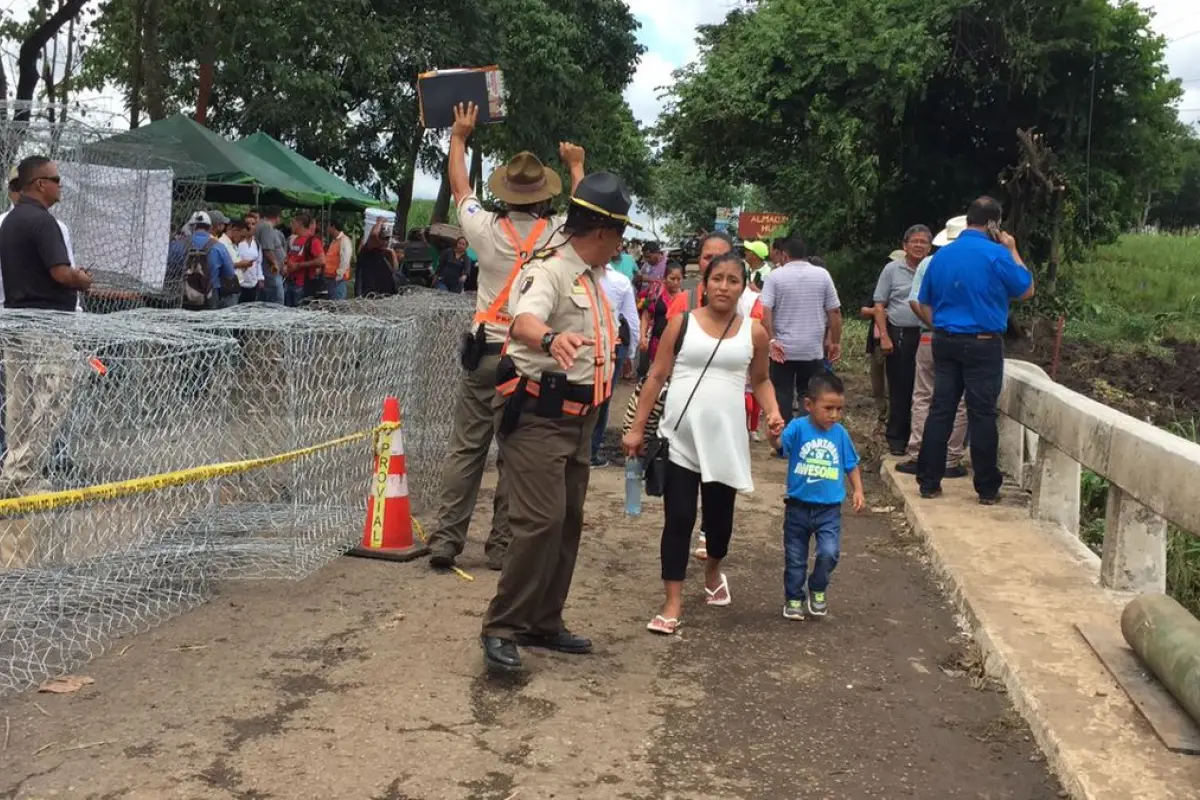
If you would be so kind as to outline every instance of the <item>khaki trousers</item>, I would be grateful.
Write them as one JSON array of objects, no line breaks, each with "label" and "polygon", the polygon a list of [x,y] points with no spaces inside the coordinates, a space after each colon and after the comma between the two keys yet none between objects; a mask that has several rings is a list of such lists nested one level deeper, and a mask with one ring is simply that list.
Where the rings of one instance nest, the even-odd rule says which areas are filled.
[{"label": "khaki trousers", "polygon": [[[927,340],[928,334],[923,334],[916,356],[916,374],[912,399],[912,416],[910,437],[907,446],[907,456],[913,460],[917,460],[920,450],[924,431],[931,405],[934,386],[934,363],[932,343]],[[967,419],[965,402],[960,400],[948,448],[947,467],[954,467],[960,465],[965,453],[965,441],[967,429]]]},{"label": "khaki trousers", "polygon": [[[463,551],[495,430],[496,419],[493,409],[496,393],[496,375],[501,356],[484,356],[477,369],[462,374],[454,415],[454,424],[444,465],[437,526],[428,543],[434,554],[443,551],[457,555]],[[508,500],[502,451],[498,462],[499,478],[493,505],[492,529],[485,546],[485,552],[490,561],[503,559],[511,534],[508,519]]]},{"label": "khaki trousers", "polygon": [[[581,535],[585,500],[590,474],[591,437],[599,415],[594,411],[585,417],[542,418],[532,414],[533,401],[526,401],[526,408],[515,431],[499,439],[509,493],[509,521],[513,531],[498,586],[483,623],[483,635],[511,639],[519,635],[553,635],[565,630],[562,613],[571,585]],[[497,425],[504,404],[497,399]]]},{"label": "khaki trousers", "polygon": [[880,422],[886,422],[888,410],[888,392],[886,380],[886,357],[878,346],[868,357],[873,397]]},{"label": "khaki trousers", "polygon": [[[4,348],[4,376],[5,382],[4,415],[7,451],[0,474],[0,494],[11,497],[48,491],[53,488],[42,472],[51,458],[57,432],[69,412],[70,382],[74,353],[69,346],[48,340],[44,335],[18,335],[11,345]],[[36,551],[36,542],[25,519],[0,520],[0,568],[19,568],[31,564]]]}]

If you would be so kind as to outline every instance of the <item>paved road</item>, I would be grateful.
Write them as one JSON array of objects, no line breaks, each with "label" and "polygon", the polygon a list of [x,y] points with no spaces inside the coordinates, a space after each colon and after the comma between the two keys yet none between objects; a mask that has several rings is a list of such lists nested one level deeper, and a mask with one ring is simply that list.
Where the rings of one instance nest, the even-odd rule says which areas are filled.
[{"label": "paved road", "polygon": [[[344,559],[303,583],[229,585],[215,602],[151,632],[119,643],[84,671],[97,681],[74,696],[22,695],[0,703],[7,746],[0,754],[0,798],[327,798],[531,800],[535,798],[1005,798],[1037,800],[1059,796],[1023,723],[1011,712],[1003,695],[972,677],[978,667],[910,538],[897,530],[892,513],[873,513],[850,522],[826,621],[791,624],[781,618],[780,463],[757,453],[758,494],[740,499],[735,551],[727,566],[735,604],[721,611],[703,608],[695,575],[687,595],[686,625],[678,638],[655,638],[642,629],[658,603],[657,508],[631,523],[621,513],[622,472],[617,468],[595,471],[588,503],[588,526],[568,616],[574,627],[595,636],[599,649],[586,659],[531,653],[529,679],[513,684],[484,677],[476,635],[494,584],[477,542],[463,559],[475,582],[430,572],[424,564],[398,565]],[[884,503],[875,484],[868,502]]]}]

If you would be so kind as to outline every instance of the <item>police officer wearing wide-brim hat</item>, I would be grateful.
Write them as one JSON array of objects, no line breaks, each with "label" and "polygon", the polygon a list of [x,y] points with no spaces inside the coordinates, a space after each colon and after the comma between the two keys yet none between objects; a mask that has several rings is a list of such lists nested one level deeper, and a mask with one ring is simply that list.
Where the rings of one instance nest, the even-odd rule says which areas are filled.
[{"label": "police officer wearing wide-brim hat", "polygon": [[631,205],[630,193],[616,174],[598,173],[585,177],[575,190],[562,231],[566,242],[538,254],[524,270],[508,307],[513,320],[507,354],[497,375],[497,432],[509,490],[509,519],[512,537],[497,589],[484,620],[482,641],[488,670],[517,671],[523,668],[517,645],[577,654],[590,653],[592,642],[568,631],[561,616],[572,580],[583,521],[583,507],[590,474],[590,443],[599,408],[610,395],[618,333],[598,276],[620,248]]},{"label": "police officer wearing wide-brim hat", "polygon": [[[449,181],[457,203],[460,225],[479,262],[475,319],[461,346],[463,371],[454,410],[453,427],[443,469],[437,525],[428,542],[433,567],[452,567],[463,550],[494,434],[495,376],[510,323],[507,300],[517,287],[517,276],[534,253],[546,246],[565,221],[565,216],[550,215],[550,201],[562,192],[562,182],[557,173],[529,152],[520,153],[496,171],[488,181],[489,191],[505,204],[502,211],[485,210],[471,187],[466,166],[466,143],[476,124],[478,110],[472,103],[456,107],[448,165]],[[501,569],[510,536],[503,460],[498,463],[500,478],[494,500],[492,527],[484,548],[489,568]],[[570,171],[573,186],[584,178],[584,150],[576,145],[562,142],[559,155]]]}]

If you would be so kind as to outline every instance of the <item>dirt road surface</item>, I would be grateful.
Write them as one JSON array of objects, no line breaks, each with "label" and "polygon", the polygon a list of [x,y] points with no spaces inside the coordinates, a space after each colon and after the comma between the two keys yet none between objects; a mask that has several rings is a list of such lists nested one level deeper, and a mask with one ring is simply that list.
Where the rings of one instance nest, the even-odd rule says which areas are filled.
[{"label": "dirt road surface", "polygon": [[371,798],[375,800],[532,800],[544,798],[1005,798],[1039,800],[1060,795],[1027,731],[1002,694],[978,677],[978,665],[918,553],[873,481],[868,488],[873,512],[849,521],[831,593],[831,615],[822,621],[797,623],[781,619],[781,490],[785,466],[756,444],[757,493],[739,499],[737,529],[728,569],[734,603],[729,609],[705,609],[698,569],[693,571],[681,635],[658,639],[643,629],[659,603],[658,546],[661,507],[650,501],[640,519],[623,515],[623,472],[618,466],[593,471],[583,546],[567,615],[570,625],[596,639],[595,655],[574,658],[527,650],[528,678],[514,682],[485,678],[477,636],[496,576],[485,569],[481,543],[492,491],[484,491],[463,566],[476,580],[431,571],[424,562],[400,565],[343,558],[306,581],[228,585],[213,602],[146,634],[123,640],[81,671],[96,681],[73,695],[24,694],[0,702],[0,798]]}]

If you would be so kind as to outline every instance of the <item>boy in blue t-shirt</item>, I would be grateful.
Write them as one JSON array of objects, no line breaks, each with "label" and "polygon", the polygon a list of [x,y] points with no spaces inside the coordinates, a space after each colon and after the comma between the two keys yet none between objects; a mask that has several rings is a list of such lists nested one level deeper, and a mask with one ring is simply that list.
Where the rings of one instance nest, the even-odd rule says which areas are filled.
[{"label": "boy in blue t-shirt", "polygon": [[[841,507],[846,495],[845,480],[849,479],[853,492],[853,508],[860,513],[865,501],[857,453],[847,431],[839,422],[843,414],[845,401],[843,381],[831,374],[814,376],[808,386],[804,405],[809,416],[794,419],[773,444],[788,458],[789,468],[784,528],[786,601],[783,616],[791,620],[803,620],[806,600],[809,613],[816,618],[827,614],[826,590],[840,554]],[[806,583],[809,542],[815,535],[817,551],[813,570]]]}]

